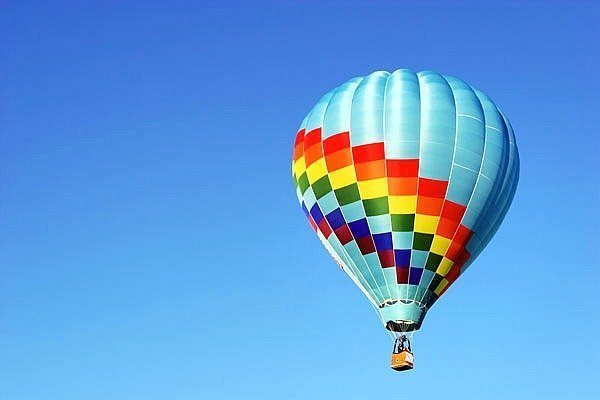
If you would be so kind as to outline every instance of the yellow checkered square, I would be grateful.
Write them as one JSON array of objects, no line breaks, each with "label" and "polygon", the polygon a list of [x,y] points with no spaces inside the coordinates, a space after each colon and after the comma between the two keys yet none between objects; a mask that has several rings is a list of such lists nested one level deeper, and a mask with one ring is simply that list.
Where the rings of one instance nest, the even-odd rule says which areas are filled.
[{"label": "yellow checkered square", "polygon": [[389,200],[390,214],[412,214],[416,212],[417,196],[415,195],[410,195],[406,196],[389,196]]},{"label": "yellow checkered square", "polygon": [[304,156],[301,156],[293,165],[293,172],[298,179],[306,170]]},{"label": "yellow checkered square", "polygon": [[359,181],[358,184],[360,194],[362,199],[367,199],[378,198],[382,197],[387,196],[387,178],[379,178],[365,181]]},{"label": "yellow checkered square", "polygon": [[454,263],[453,261],[449,259],[444,257],[440,263],[436,271],[436,273],[442,276],[443,277],[445,277]]},{"label": "yellow checkered square", "polygon": [[307,174],[310,184],[312,184],[327,174],[327,168],[325,162],[326,161],[322,158],[310,165],[307,169]]},{"label": "yellow checkered square", "polygon": [[439,296],[440,294],[445,288],[448,285],[449,281],[445,279],[442,279],[442,280],[435,290],[434,292]]},{"label": "yellow checkered square", "polygon": [[441,236],[435,235],[431,246],[431,251],[437,254],[444,255],[449,247],[451,243],[451,240],[443,237]]},{"label": "yellow checkered square", "polygon": [[414,231],[423,233],[434,234],[436,230],[440,217],[438,216],[432,216],[420,214],[416,214],[415,218],[414,227]]},{"label": "yellow checkered square", "polygon": [[348,166],[329,173],[329,178],[333,189],[338,189],[347,186],[356,182],[356,176],[353,164]]}]

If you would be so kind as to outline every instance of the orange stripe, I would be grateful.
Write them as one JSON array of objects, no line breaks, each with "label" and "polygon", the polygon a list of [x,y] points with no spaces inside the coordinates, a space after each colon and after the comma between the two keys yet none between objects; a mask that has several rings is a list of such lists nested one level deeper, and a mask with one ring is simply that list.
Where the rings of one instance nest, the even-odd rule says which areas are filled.
[{"label": "orange stripe", "polygon": [[344,149],[346,150],[341,150],[332,154],[327,155],[325,158],[328,170],[330,171],[334,171],[352,164],[352,155],[350,149]]},{"label": "orange stripe", "polygon": [[355,166],[356,173],[358,181],[363,181],[372,179],[381,178],[386,176],[385,169],[385,160],[378,160],[374,161],[357,164]]},{"label": "orange stripe", "polygon": [[417,178],[395,178],[389,177],[388,180],[389,195],[415,195],[417,192]]},{"label": "orange stripe", "polygon": [[314,145],[307,149],[305,147],[305,160],[307,168],[309,166],[316,161],[323,157],[322,152],[322,147],[320,143],[318,143]]},{"label": "orange stripe", "polygon": [[293,161],[297,161],[303,154],[304,149],[302,143],[299,144],[294,147],[293,156]]},{"label": "orange stripe", "polygon": [[442,207],[444,200],[443,198],[435,198],[419,195],[417,199],[417,213],[421,214],[439,216],[441,212]]}]

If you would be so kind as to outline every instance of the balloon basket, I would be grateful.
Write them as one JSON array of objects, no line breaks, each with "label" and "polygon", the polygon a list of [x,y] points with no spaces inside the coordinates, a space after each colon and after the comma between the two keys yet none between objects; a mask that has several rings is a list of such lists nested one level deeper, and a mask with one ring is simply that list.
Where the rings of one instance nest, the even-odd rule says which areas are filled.
[{"label": "balloon basket", "polygon": [[413,369],[414,365],[414,357],[413,353],[407,350],[403,350],[398,353],[392,353],[391,364],[391,368],[397,371],[404,371]]}]

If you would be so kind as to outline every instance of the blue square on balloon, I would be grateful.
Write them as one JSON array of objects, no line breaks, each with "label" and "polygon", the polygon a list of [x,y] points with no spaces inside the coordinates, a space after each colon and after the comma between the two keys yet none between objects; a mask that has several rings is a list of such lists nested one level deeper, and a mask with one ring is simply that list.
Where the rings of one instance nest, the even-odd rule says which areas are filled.
[{"label": "blue square on balloon", "polygon": [[419,285],[423,269],[419,268],[410,268],[409,273],[409,284],[414,285]]},{"label": "blue square on balloon", "polygon": [[335,230],[340,227],[346,224],[342,213],[340,209],[338,207],[337,209],[328,214],[326,217],[332,229]]},{"label": "blue square on balloon", "polygon": [[411,254],[411,250],[409,249],[402,249],[400,250],[394,250],[394,254],[396,265],[396,266],[401,267],[408,267],[410,263]]},{"label": "blue square on balloon", "polygon": [[316,223],[320,222],[324,217],[317,203],[315,203],[312,208],[311,207],[310,213]]},{"label": "blue square on balloon", "polygon": [[301,206],[302,208],[302,209],[306,216],[310,215],[309,214],[309,212],[307,208],[305,203],[303,201]]},{"label": "blue square on balloon", "polygon": [[368,219],[364,218],[359,220],[351,222],[348,224],[350,229],[353,234],[354,238],[357,239],[365,236],[370,235],[369,227],[368,226],[367,220]]},{"label": "blue square on balloon", "polygon": [[378,251],[389,250],[393,248],[392,239],[392,235],[388,232],[389,233],[373,234],[373,238],[375,246]]}]

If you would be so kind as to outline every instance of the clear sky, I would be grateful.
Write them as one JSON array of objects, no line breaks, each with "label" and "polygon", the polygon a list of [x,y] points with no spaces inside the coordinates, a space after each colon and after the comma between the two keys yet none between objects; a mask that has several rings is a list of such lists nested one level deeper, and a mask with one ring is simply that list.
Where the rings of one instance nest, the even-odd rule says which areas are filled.
[{"label": "clear sky", "polygon": [[[599,148],[598,115],[600,107],[599,6],[588,3],[515,3],[419,2],[255,3],[193,6],[186,2],[121,2],[30,4],[10,0],[0,5],[1,82],[0,205],[0,398],[8,400],[50,399],[374,399],[393,398],[474,399],[597,399],[600,393],[599,308]],[[327,254],[309,228],[295,198],[290,172],[292,141],[301,119],[323,93],[352,77],[395,68],[430,69],[461,78],[489,94],[508,115],[516,131],[521,157],[521,178],[513,206],[494,240],[469,270],[430,311],[421,331],[415,335],[416,370],[401,375],[388,368],[391,342],[368,303]]]}]

